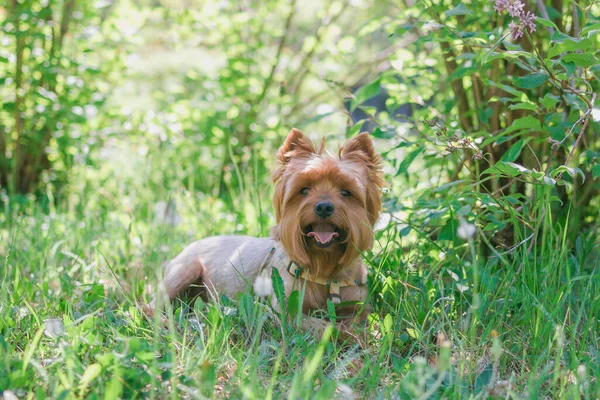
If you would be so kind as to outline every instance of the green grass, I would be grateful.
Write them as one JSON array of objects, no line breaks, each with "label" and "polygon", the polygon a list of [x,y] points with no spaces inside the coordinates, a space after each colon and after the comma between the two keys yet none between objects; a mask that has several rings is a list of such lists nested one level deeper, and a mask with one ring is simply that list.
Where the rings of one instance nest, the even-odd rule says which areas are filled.
[{"label": "green grass", "polygon": [[[370,283],[374,308],[367,347],[334,341],[335,332],[327,331],[321,340],[282,321],[266,303],[244,293],[237,299],[222,298],[217,302],[197,302],[192,309],[178,302],[169,307],[166,327],[142,317],[139,305],[147,300],[160,274],[161,264],[177,254],[189,241],[214,233],[268,234],[271,210],[263,186],[248,184],[237,190],[231,206],[219,199],[182,192],[175,196],[183,222],[175,227],[155,224],[152,209],[159,197],[136,187],[126,189],[89,190],[76,201],[62,203],[58,209],[20,198],[4,198],[0,221],[0,388],[23,398],[293,398],[488,398],[598,398],[600,369],[600,277],[596,237],[585,233],[575,238],[564,237],[565,227],[555,223],[550,212],[541,212],[546,196],[538,202],[538,233],[535,247],[527,241],[508,253],[486,251],[481,233],[471,242],[433,240],[415,225],[410,233],[393,223],[377,235],[377,247],[364,257],[371,267]],[[516,215],[511,221],[519,238],[522,227]],[[54,325],[59,335],[50,334]]]}]

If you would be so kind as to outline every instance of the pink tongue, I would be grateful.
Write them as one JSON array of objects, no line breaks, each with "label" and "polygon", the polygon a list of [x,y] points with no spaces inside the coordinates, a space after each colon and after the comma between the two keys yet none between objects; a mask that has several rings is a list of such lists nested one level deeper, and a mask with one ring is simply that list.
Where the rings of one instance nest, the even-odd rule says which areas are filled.
[{"label": "pink tongue", "polygon": [[336,232],[335,232],[332,226],[328,224],[319,224],[313,226],[313,231],[309,232],[307,236],[310,237],[315,237],[317,241],[318,241],[322,244],[326,244],[334,238],[338,237],[340,235]]}]

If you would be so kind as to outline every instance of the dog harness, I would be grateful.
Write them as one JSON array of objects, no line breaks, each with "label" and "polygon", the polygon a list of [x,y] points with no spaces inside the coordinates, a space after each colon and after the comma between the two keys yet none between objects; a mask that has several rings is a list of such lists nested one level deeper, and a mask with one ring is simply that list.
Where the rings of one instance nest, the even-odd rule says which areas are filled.
[{"label": "dog harness", "polygon": [[[312,277],[307,269],[302,268],[298,263],[293,260],[290,260],[287,269],[288,273],[289,273],[296,278],[300,278],[315,284],[325,286],[329,288],[329,299],[335,304],[341,303],[340,289],[343,287],[356,286],[362,286],[366,283],[358,280],[331,280],[318,277]],[[276,268],[271,262],[277,247],[273,247],[269,252],[266,257],[260,272],[259,275],[265,275],[270,272],[267,267]]]},{"label": "dog harness", "polygon": [[311,277],[308,270],[303,269],[299,264],[292,260],[290,260],[287,269],[290,274],[297,278],[301,278],[309,282],[329,287],[329,297],[333,304],[339,304],[341,301],[340,290],[342,287],[355,286],[361,286],[365,284],[356,280],[330,280],[317,277]]}]

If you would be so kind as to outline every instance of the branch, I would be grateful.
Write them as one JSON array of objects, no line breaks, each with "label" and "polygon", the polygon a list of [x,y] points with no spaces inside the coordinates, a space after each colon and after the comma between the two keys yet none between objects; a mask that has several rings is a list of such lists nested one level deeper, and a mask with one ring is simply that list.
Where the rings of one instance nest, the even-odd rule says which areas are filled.
[{"label": "branch", "polygon": [[[543,2],[543,0],[536,0],[536,3],[539,11],[543,17],[545,19],[550,20],[547,10]],[[554,28],[550,27],[547,27],[547,29],[550,34],[550,36],[553,36],[554,32]]]},{"label": "branch", "polygon": [[[462,82],[461,79],[453,79],[451,82],[452,89],[456,97],[458,108],[458,116],[462,127],[465,132],[469,132],[472,131],[473,125],[472,121],[468,114],[471,110],[468,100],[467,95]],[[458,65],[455,60],[455,56],[447,42],[441,41],[441,47],[444,54],[444,60],[449,77],[455,71]]]},{"label": "branch", "polygon": [[573,26],[572,28],[573,32],[572,36],[578,38],[579,38],[580,32],[579,16],[578,14],[576,2],[572,1],[572,12]]},{"label": "branch", "polygon": [[[593,109],[593,105],[595,102],[597,95],[598,94],[594,93],[591,101],[592,107],[589,108],[584,115],[584,119],[582,127],[576,140],[574,145],[566,159],[565,164],[566,166],[570,162],[578,146],[580,141],[584,135],[586,129],[592,114]],[[562,178],[563,173],[562,172],[557,175],[558,179]]]},{"label": "branch", "polygon": [[15,122],[14,129],[16,134],[15,149],[15,157],[17,168],[17,178],[19,174],[18,169],[21,162],[21,158],[24,157],[22,148],[23,122],[21,111],[23,97],[22,96],[23,72],[23,55],[25,46],[24,43],[25,36],[20,31],[19,4],[18,0],[12,0],[12,8],[15,26],[16,49],[15,52],[16,57],[15,70],[15,101],[14,116]]},{"label": "branch", "polygon": [[60,35],[58,39],[58,43],[59,49],[62,48],[62,43],[63,45],[64,38],[68,32],[73,10],[75,5],[75,0],[69,0],[64,4],[60,28]]},{"label": "branch", "polygon": [[280,57],[286,42],[290,29],[295,9],[296,0],[290,0],[290,11],[288,15],[286,20],[284,33],[280,41],[276,52],[275,59],[270,72],[268,76],[264,82],[262,90],[255,102],[256,106],[260,104],[264,99],[268,90],[272,83],[276,69],[279,64]]}]

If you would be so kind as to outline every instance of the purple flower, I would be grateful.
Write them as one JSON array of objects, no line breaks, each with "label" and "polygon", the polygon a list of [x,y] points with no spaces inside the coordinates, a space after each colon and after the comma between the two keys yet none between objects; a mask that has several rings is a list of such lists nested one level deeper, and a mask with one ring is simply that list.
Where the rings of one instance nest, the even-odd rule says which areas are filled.
[{"label": "purple flower", "polygon": [[513,17],[517,16],[523,9],[525,5],[521,0],[496,0],[494,8],[497,12],[501,12],[507,10],[510,16]]},{"label": "purple flower", "polygon": [[522,12],[525,4],[518,0],[512,0],[514,1],[509,1],[509,3],[507,9],[508,12],[511,17],[518,17]]},{"label": "purple flower", "polygon": [[510,0],[496,0],[495,3],[494,9],[499,13],[507,9],[508,7],[508,1]]},{"label": "purple flower", "polygon": [[523,36],[523,27],[521,24],[517,24],[513,21],[509,24],[509,28],[511,31],[513,40],[517,40],[521,37]]},{"label": "purple flower", "polygon": [[528,29],[530,33],[533,33],[536,29],[535,21],[537,17],[530,11],[526,12],[523,12],[519,17],[521,23],[524,27],[524,28]]},{"label": "purple flower", "polygon": [[494,9],[499,13],[506,10],[511,17],[516,18],[509,25],[513,40],[517,40],[523,36],[525,31],[528,30],[532,34],[536,29],[535,21],[536,17],[531,11],[525,11],[524,8],[525,4],[520,0],[495,0]]}]

